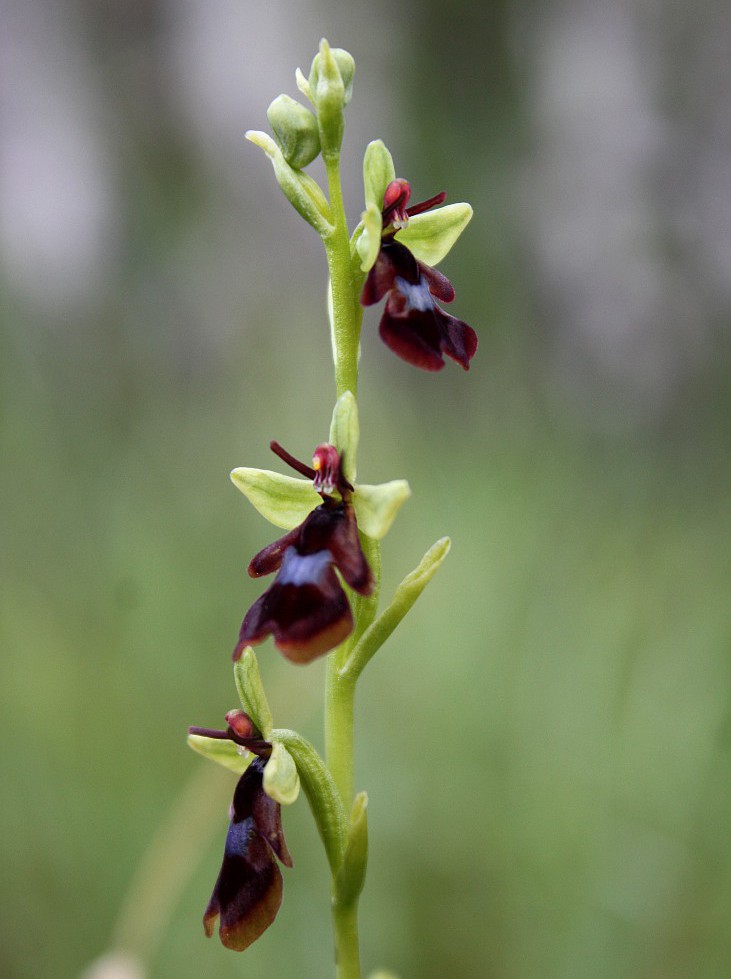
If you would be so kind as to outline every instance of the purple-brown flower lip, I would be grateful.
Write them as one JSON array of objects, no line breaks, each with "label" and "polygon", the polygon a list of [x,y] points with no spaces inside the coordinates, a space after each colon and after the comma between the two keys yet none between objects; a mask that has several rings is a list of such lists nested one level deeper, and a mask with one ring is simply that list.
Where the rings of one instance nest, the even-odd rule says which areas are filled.
[{"label": "purple-brown flower lip", "polygon": [[294,663],[306,663],[334,648],[349,635],[353,627],[353,618],[348,599],[336,573],[336,569],[348,585],[361,594],[370,594],[375,584],[361,547],[354,508],[351,502],[352,487],[342,474],[342,459],[334,446],[324,443],[316,448],[311,467],[292,456],[277,443],[272,441],[271,448],[280,458],[312,481],[323,500],[302,523],[255,555],[248,567],[249,576],[256,577],[277,572],[274,582],[251,607],[244,618],[233,656],[238,659],[247,645],[255,645],[271,634],[279,650]]},{"label": "purple-brown flower lip", "polygon": [[379,326],[379,333],[383,341],[400,357],[415,366],[428,371],[438,371],[444,367],[444,355],[449,356],[467,370],[477,348],[477,335],[470,326],[444,311],[435,300],[450,304],[456,296],[448,279],[435,269],[416,259],[407,246],[395,238],[396,233],[407,225],[410,217],[424,212],[444,201],[447,195],[443,193],[407,208],[411,193],[409,182],[400,178],[391,182],[385,190],[382,216],[383,229],[379,253],[363,287],[360,299],[362,306],[374,305],[387,295],[385,308]]},{"label": "purple-brown flower lip", "polygon": [[276,858],[287,867],[294,865],[283,834],[280,805],[266,794],[263,787],[264,770],[272,749],[271,743],[265,741],[247,714],[239,709],[226,714],[228,728],[224,731],[195,727],[190,727],[188,733],[220,740],[230,740],[257,755],[239,778],[230,809],[230,821],[221,868],[203,918],[204,929],[207,936],[212,936],[216,921],[220,918],[219,935],[223,944],[232,950],[243,951],[267,929],[277,914],[282,898],[282,877]]}]

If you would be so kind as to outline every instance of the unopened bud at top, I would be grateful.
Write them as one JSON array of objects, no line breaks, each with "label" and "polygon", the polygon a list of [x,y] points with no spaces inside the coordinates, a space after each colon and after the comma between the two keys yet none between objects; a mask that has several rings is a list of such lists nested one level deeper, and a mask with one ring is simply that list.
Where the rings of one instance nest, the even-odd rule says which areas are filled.
[{"label": "unopened bud at top", "polygon": [[[352,98],[353,82],[355,70],[355,63],[351,54],[343,48],[330,48],[324,38],[320,50],[313,60],[309,78],[309,84],[311,92],[316,104],[324,97],[328,95],[328,87],[340,87],[329,63],[331,57],[342,87],[342,93],[343,105],[347,105]],[[323,53],[323,45],[326,46],[327,53]]]},{"label": "unopened bud at top", "polygon": [[352,96],[352,87],[355,65],[352,56],[345,50],[331,47],[324,38],[320,44],[320,50],[313,60],[308,83],[311,97],[317,110],[319,123],[323,156],[327,159],[335,157],[339,154],[344,129],[343,111]]},{"label": "unopened bud at top", "polygon": [[318,125],[315,116],[304,106],[286,94],[282,94],[272,101],[267,111],[267,115],[275,137],[285,159],[294,169],[302,169],[314,160],[320,153],[320,141]]}]

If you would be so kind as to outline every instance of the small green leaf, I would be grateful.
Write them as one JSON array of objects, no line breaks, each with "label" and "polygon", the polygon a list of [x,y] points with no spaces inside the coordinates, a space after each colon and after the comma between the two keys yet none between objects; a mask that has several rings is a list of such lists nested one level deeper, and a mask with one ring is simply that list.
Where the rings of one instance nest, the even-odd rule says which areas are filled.
[{"label": "small green leaf", "polygon": [[282,743],[275,741],[272,747],[272,753],[265,766],[263,778],[263,788],[268,796],[282,805],[289,805],[295,802],[299,794],[300,788],[300,781],[294,760]]},{"label": "small green leaf", "polygon": [[374,140],[367,145],[363,162],[363,172],[366,207],[374,206],[380,218],[386,188],[395,178],[395,168],[391,154],[381,140]]},{"label": "small green leaf", "polygon": [[188,734],[187,743],[193,750],[207,758],[218,763],[225,768],[238,774],[243,774],[252,759],[253,755],[241,746],[237,745],[232,741],[211,738],[195,734]]},{"label": "small green leaf", "polygon": [[263,517],[280,529],[290,530],[299,525],[314,508],[322,502],[320,497],[314,489],[311,481],[289,476],[266,470],[242,467],[231,471],[232,482],[247,498]]},{"label": "small green leaf", "polygon": [[236,687],[244,710],[249,716],[265,739],[269,741],[273,725],[272,715],[260,675],[257,658],[252,648],[248,645],[241,656],[234,664],[234,675]]},{"label": "small green leaf", "polygon": [[367,808],[368,799],[366,792],[361,792],[356,795],[350,814],[347,837],[343,860],[335,880],[335,901],[339,907],[351,905],[356,901],[364,886],[367,866],[368,851]]},{"label": "small green leaf", "polygon": [[408,482],[404,480],[395,480],[386,483],[374,485],[362,484],[357,486],[353,501],[359,529],[369,537],[380,541],[387,534],[400,508],[412,496]]},{"label": "small green leaf", "polygon": [[351,484],[355,484],[356,472],[355,468],[359,438],[359,424],[357,402],[352,392],[346,391],[340,397],[336,403],[332,415],[329,438],[330,444],[334,445],[342,457],[344,476]]},{"label": "small green leaf", "polygon": [[406,227],[396,233],[396,239],[408,248],[417,259],[433,267],[446,256],[472,217],[473,209],[468,203],[455,203],[411,217]]},{"label": "small green leaf", "polygon": [[356,242],[356,247],[361,260],[360,268],[363,272],[367,272],[374,266],[381,247],[382,223],[381,213],[374,203],[369,203],[362,215],[363,229]]},{"label": "small green leaf", "polygon": [[368,976],[368,979],[400,979],[395,973],[388,971],[379,969]]}]

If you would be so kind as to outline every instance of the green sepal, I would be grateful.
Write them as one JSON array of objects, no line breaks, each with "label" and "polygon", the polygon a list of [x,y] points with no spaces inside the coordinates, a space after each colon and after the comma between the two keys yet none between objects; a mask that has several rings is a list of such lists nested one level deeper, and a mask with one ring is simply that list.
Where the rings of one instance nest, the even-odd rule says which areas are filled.
[{"label": "green sepal", "polygon": [[388,186],[395,178],[395,169],[392,156],[382,140],[374,140],[368,144],[364,155],[363,166],[363,175],[366,207],[373,206],[378,213],[380,219],[385,191]]},{"label": "green sepal", "polygon": [[320,154],[320,140],[317,120],[311,111],[286,94],[281,94],[271,102],[267,110],[267,116],[277,142],[287,163],[295,169],[301,169],[313,161]]},{"label": "green sepal", "polygon": [[451,540],[446,537],[436,542],[426,553],[417,567],[404,578],[397,588],[390,604],[373,622],[363,634],[353,649],[342,671],[342,675],[356,679],[378,649],[382,646],[417,600],[446,557],[451,547]]},{"label": "green sepal", "polygon": [[355,485],[356,475],[356,462],[359,439],[359,424],[357,403],[352,391],[345,391],[338,399],[334,407],[330,426],[329,441],[337,449],[341,456],[344,476],[351,484]]},{"label": "green sepal", "polygon": [[362,272],[368,272],[374,266],[380,250],[382,235],[382,219],[381,212],[374,203],[369,203],[362,215],[362,230],[355,243],[358,254],[361,260],[360,267]]},{"label": "green sepal", "polygon": [[359,528],[364,534],[376,540],[381,540],[388,532],[400,508],[411,497],[411,491],[407,480],[400,479],[374,485],[362,484],[357,486],[353,501]]},{"label": "green sepal", "polygon": [[364,886],[367,867],[368,851],[367,806],[368,801],[366,792],[359,792],[356,796],[350,813],[346,843],[342,862],[335,879],[335,902],[340,907],[351,905],[356,902]]},{"label": "green sepal", "polygon": [[433,267],[446,256],[472,217],[473,209],[468,203],[454,203],[431,211],[418,214],[410,218],[407,226],[396,233],[396,240],[406,246],[417,259]]},{"label": "green sepal", "polygon": [[292,805],[299,796],[300,786],[300,781],[294,759],[281,742],[274,741],[272,745],[272,752],[264,768],[263,783],[264,790],[269,797],[282,805]]},{"label": "green sepal", "polygon": [[264,132],[251,130],[246,133],[246,138],[262,149],[271,160],[276,178],[285,195],[302,217],[324,238],[332,232],[331,214],[329,205],[320,187],[311,177],[300,170],[293,168],[285,159],[281,149],[274,139]]},{"label": "green sepal", "polygon": [[187,734],[187,744],[199,754],[240,775],[245,771],[254,756],[244,748],[229,740],[216,739],[196,734]]},{"label": "green sepal", "polygon": [[259,670],[257,658],[252,648],[248,645],[241,656],[234,664],[234,675],[236,687],[244,710],[249,716],[260,732],[265,740],[270,740],[273,724],[272,715],[264,689]]},{"label": "green sepal", "polygon": [[299,525],[322,500],[314,489],[311,481],[277,473],[272,471],[241,467],[233,470],[230,475],[233,483],[246,497],[262,516],[275,526],[282,529],[290,530]]}]

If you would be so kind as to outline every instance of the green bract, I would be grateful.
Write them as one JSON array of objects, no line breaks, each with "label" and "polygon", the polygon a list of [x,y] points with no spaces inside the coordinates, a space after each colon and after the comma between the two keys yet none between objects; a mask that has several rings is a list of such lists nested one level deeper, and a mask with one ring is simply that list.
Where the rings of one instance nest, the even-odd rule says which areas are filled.
[{"label": "green bract", "polygon": [[263,777],[263,788],[268,796],[282,805],[289,805],[295,802],[299,794],[300,788],[300,782],[295,763],[291,755],[281,743],[275,741],[272,746],[272,753],[266,764]]},{"label": "green bract", "polygon": [[218,763],[225,768],[240,775],[245,771],[254,756],[242,747],[229,740],[216,739],[196,734],[188,734],[187,743],[193,750],[207,758]]},{"label": "green bract", "polygon": [[267,133],[249,130],[246,134],[246,138],[262,149],[269,157],[272,163],[277,181],[287,198],[306,221],[324,238],[332,231],[330,207],[319,185],[308,175],[294,168],[287,162],[279,145]]},{"label": "green bract", "polygon": [[306,108],[286,94],[282,94],[272,101],[267,110],[268,119],[286,162],[296,169],[301,169],[313,161],[320,154],[320,141],[318,125],[315,116]]},{"label": "green bract", "polygon": [[295,78],[297,87],[308,99],[312,104],[313,100],[309,82],[299,67],[295,71]]},{"label": "green bract", "polygon": [[451,546],[450,538],[444,537],[437,541],[426,553],[417,567],[404,578],[397,588],[390,604],[366,629],[350,655],[343,672],[355,679],[359,675],[375,653],[389,637],[419,597],[448,554]]},{"label": "green bract", "polygon": [[272,715],[263,686],[258,666],[258,661],[253,649],[249,646],[245,648],[244,652],[234,665],[234,676],[237,689],[243,708],[260,732],[265,740],[269,740],[273,726]]},{"label": "green bract", "polygon": [[380,216],[383,207],[383,201],[386,188],[395,178],[395,169],[391,153],[381,140],[374,140],[368,144],[364,155],[363,166],[363,174],[366,206],[374,205]]},{"label": "green bract", "polygon": [[361,792],[356,795],[350,814],[347,837],[343,860],[335,880],[335,899],[339,906],[349,905],[356,901],[364,886],[367,864],[368,853],[367,808],[368,800],[366,792]]},{"label": "green bract", "polygon": [[472,217],[473,209],[468,203],[456,203],[410,217],[406,227],[396,233],[395,238],[409,249],[415,258],[433,267],[446,256]]}]

